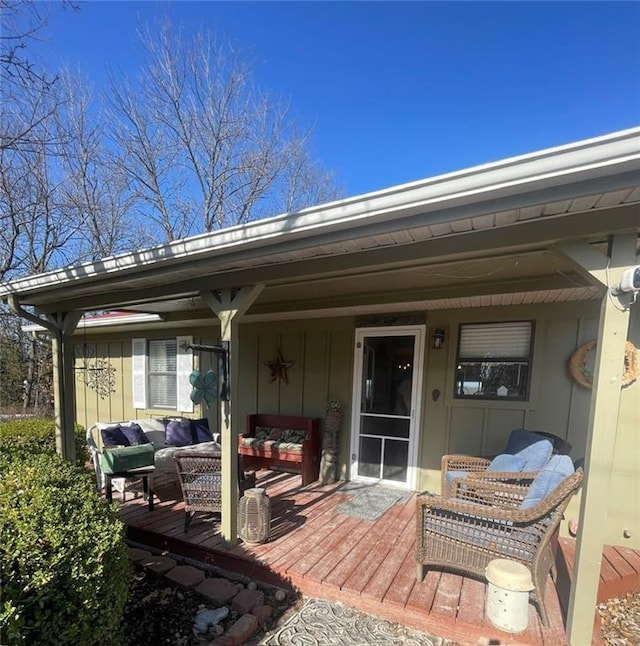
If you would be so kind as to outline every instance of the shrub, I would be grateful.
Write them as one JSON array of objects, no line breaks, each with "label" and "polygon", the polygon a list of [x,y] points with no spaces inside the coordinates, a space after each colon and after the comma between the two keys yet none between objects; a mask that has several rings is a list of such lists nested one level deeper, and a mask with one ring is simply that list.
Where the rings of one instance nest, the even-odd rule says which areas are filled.
[{"label": "shrub", "polygon": [[97,497],[91,474],[55,455],[45,453],[13,461],[0,478],[0,564],[3,582],[2,605],[0,609],[1,644],[71,644],[83,646],[122,643],[121,625],[130,579],[130,566],[124,541],[124,525],[118,520],[116,508]]},{"label": "shrub", "polygon": [[[56,450],[55,431],[55,424],[54,420],[36,419],[18,419],[0,423],[0,469],[5,469],[8,462],[38,454],[55,454]],[[83,465],[87,459],[87,452],[84,428],[76,424],[75,434],[76,464]]]}]

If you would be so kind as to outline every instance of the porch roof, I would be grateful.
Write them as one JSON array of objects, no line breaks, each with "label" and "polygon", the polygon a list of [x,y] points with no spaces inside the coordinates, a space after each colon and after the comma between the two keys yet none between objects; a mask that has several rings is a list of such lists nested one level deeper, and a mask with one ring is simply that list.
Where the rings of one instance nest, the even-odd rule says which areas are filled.
[{"label": "porch roof", "polygon": [[289,316],[293,310],[305,316],[315,312],[371,310],[373,302],[380,311],[402,307],[456,307],[456,299],[482,299],[491,294],[495,302],[509,303],[596,298],[600,290],[552,248],[562,240],[581,239],[593,244],[604,243],[608,234],[640,230],[640,127],[497,162],[157,246],[0,284],[0,299],[15,294],[21,304],[33,305],[42,312],[120,308],[150,312],[182,312],[183,319],[211,314],[198,297],[201,290],[233,289],[258,282],[267,285],[246,318]]}]

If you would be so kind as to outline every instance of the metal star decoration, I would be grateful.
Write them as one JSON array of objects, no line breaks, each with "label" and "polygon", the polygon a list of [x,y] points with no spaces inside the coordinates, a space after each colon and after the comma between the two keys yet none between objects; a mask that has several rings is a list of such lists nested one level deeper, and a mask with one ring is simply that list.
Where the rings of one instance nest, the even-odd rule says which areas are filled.
[{"label": "metal star decoration", "polygon": [[288,376],[287,372],[290,367],[294,365],[295,361],[284,361],[281,350],[277,350],[277,358],[263,363],[270,369],[271,373],[269,378],[269,382],[272,383],[277,380],[283,381],[286,384],[288,384]]}]

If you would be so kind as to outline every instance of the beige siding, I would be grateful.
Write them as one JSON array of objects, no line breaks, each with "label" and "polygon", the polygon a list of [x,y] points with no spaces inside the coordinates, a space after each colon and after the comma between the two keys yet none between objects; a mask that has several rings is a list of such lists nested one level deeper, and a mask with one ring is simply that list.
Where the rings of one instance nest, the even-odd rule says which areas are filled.
[{"label": "beige siding", "polygon": [[[574,348],[597,335],[599,303],[581,303],[521,306],[428,312],[427,349],[424,366],[424,385],[418,453],[418,490],[439,490],[441,456],[445,453],[495,454],[505,446],[510,430],[519,427],[549,431],[571,442],[574,460],[585,456],[591,391],[574,384],[566,367]],[[354,319],[344,318],[240,324],[240,392],[234,394],[239,404],[238,432],[243,431],[247,414],[257,412],[324,417],[328,399],[340,399],[346,404],[340,443],[340,476],[348,478],[355,323]],[[535,340],[530,401],[510,402],[456,400],[453,394],[458,327],[461,322],[535,319]],[[612,419],[612,438],[617,442],[610,505],[602,519],[607,522],[607,542],[640,548],[640,507],[635,499],[640,486],[640,381],[621,391],[621,410],[617,433]],[[98,339],[96,355],[109,361],[116,370],[116,391],[103,400],[80,380],[76,380],[78,421],[86,426],[97,421],[171,415],[171,411],[135,410],[131,407],[131,336],[163,338],[183,333],[192,334],[196,343],[216,343],[216,329],[189,328],[148,334],[138,332],[113,338],[102,334]],[[285,360],[294,362],[288,372],[290,383],[269,380],[270,372],[264,362],[275,359],[279,348]],[[431,334],[436,327],[446,330],[445,347],[439,351],[430,348]],[[640,347],[640,313],[632,312],[630,339]],[[213,429],[218,427],[218,407],[211,411],[196,410],[193,416],[206,415]],[[204,371],[215,362],[211,354],[195,355]],[[579,500],[573,501],[565,518],[577,517]],[[632,538],[622,538],[626,531]]]},{"label": "beige siding", "polygon": [[[243,416],[256,411],[285,415],[324,416],[328,399],[332,398],[341,399],[346,405],[350,401],[352,384],[351,380],[353,347],[353,322],[350,318],[318,321],[302,321],[294,323],[267,323],[244,325],[240,327],[241,349],[241,367],[243,391],[240,396],[240,411]],[[288,370],[289,384],[279,380],[270,381],[270,368],[264,363],[276,359],[278,350],[282,351],[283,360],[294,362]]]}]

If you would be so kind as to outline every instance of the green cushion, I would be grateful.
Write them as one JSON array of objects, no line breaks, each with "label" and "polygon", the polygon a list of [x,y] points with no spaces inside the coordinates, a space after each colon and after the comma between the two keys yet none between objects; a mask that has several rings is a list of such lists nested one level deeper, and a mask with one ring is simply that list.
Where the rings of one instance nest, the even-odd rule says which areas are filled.
[{"label": "green cushion", "polygon": [[133,469],[152,466],[154,465],[154,450],[151,444],[136,445],[114,448],[105,448],[101,455],[101,467],[103,472],[107,474],[117,473]]}]

